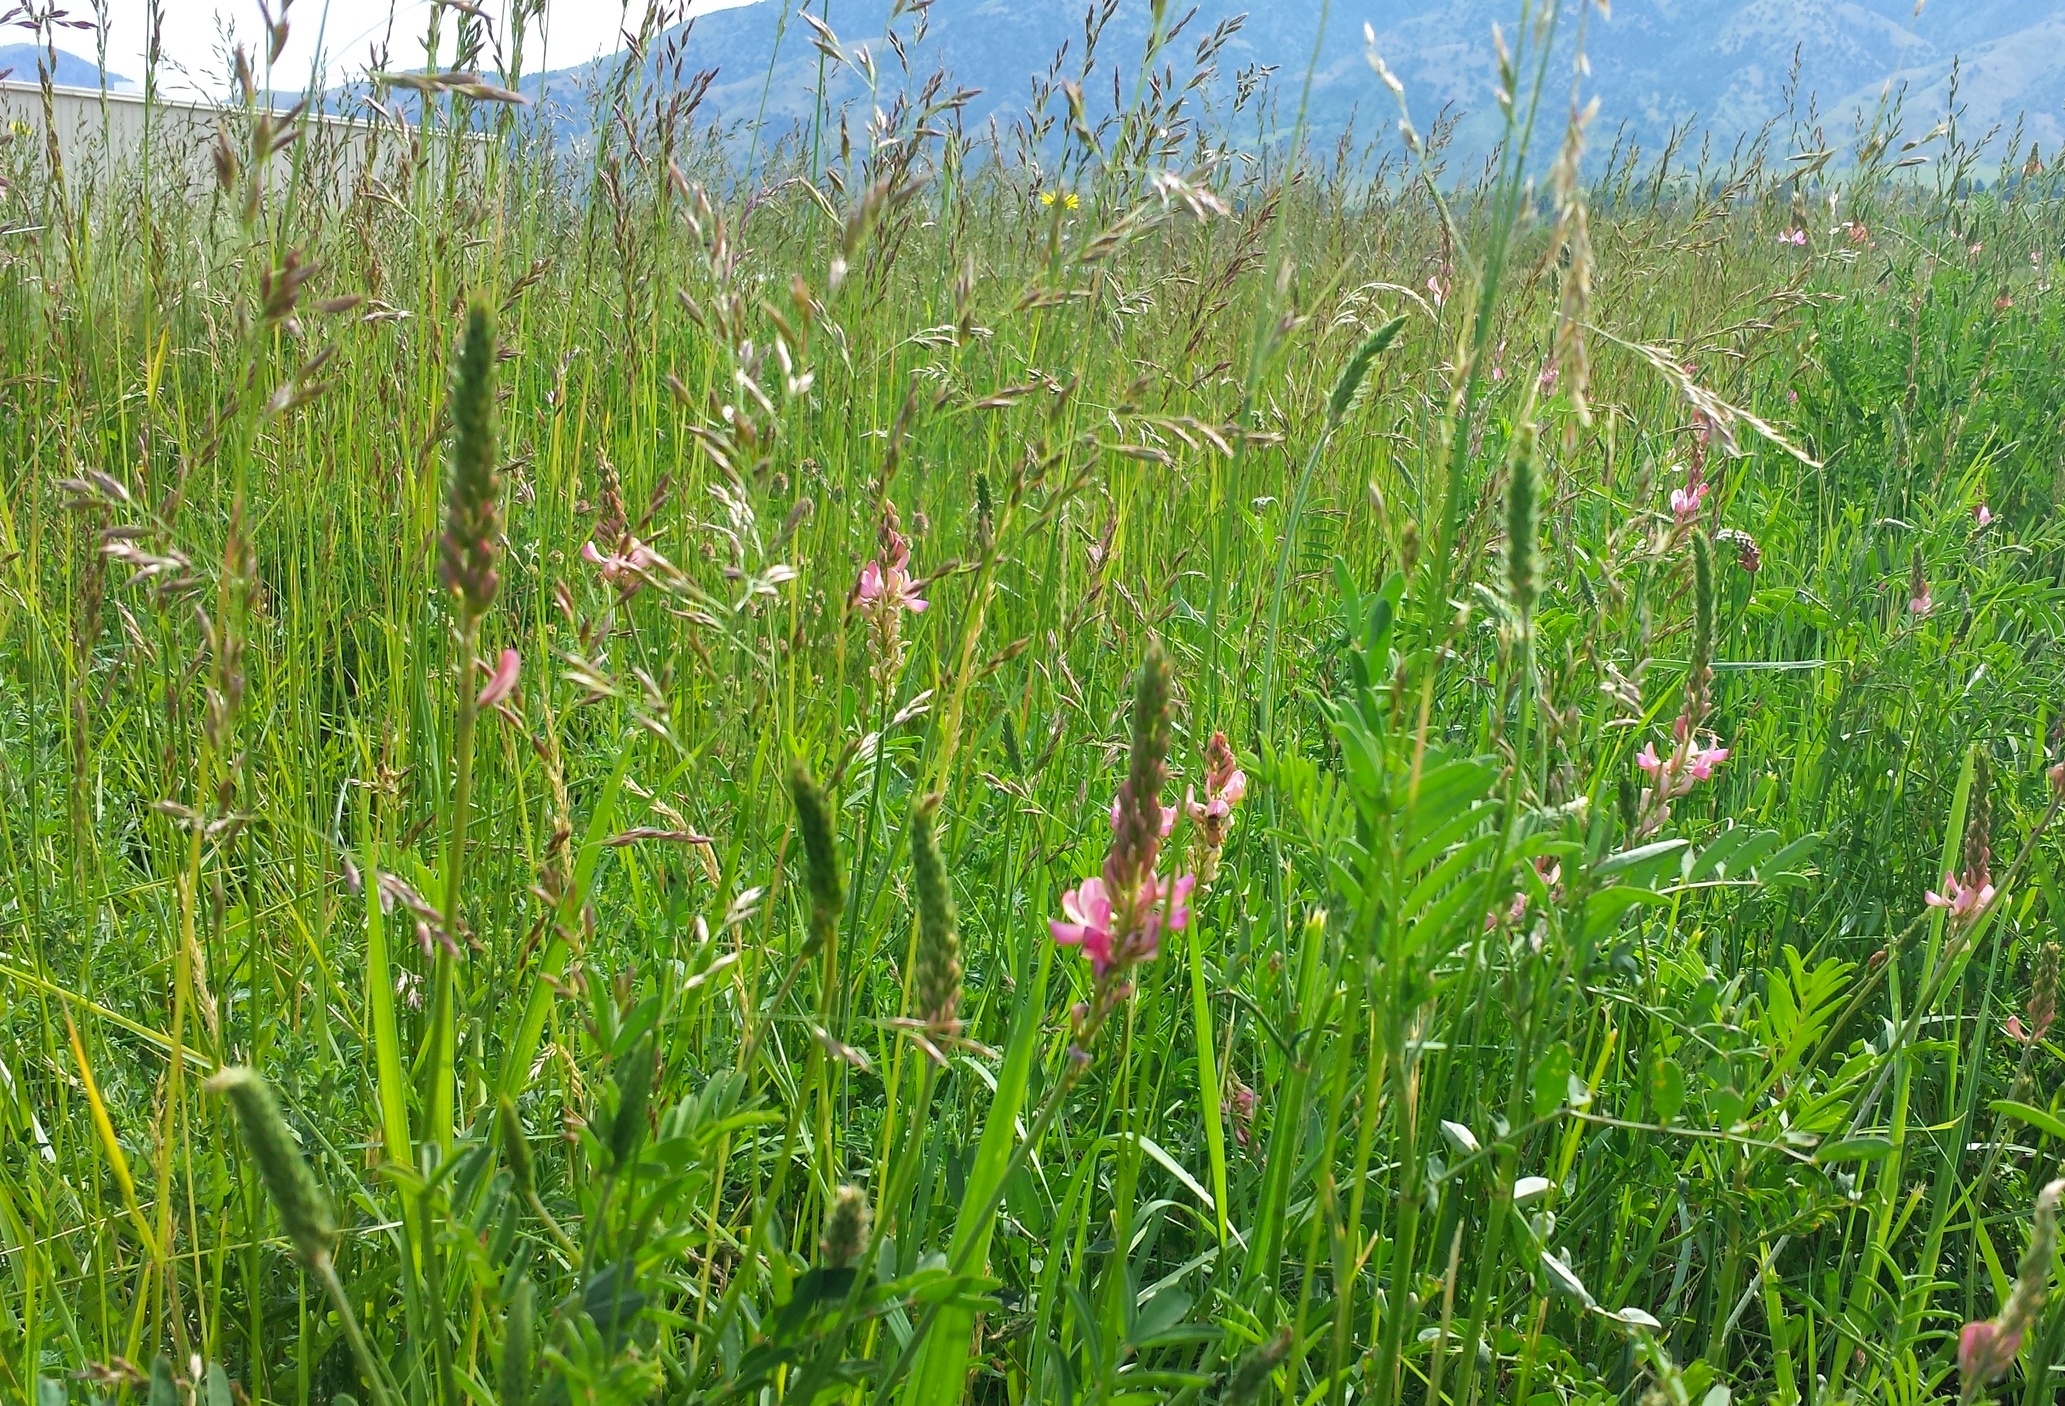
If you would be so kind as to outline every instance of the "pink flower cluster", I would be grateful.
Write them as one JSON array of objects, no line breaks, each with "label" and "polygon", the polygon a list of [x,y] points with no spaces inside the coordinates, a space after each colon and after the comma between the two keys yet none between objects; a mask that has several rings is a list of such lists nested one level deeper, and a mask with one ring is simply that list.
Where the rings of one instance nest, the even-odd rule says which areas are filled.
[{"label": "pink flower cluster", "polygon": [[877,686],[889,688],[903,661],[902,619],[905,614],[918,615],[930,608],[922,593],[922,583],[913,580],[909,571],[910,545],[900,529],[900,520],[893,504],[885,503],[878,535],[880,555],[863,566],[850,599],[868,624]]},{"label": "pink flower cluster", "polygon": [[1647,744],[1637,758],[1637,765],[1653,778],[1662,779],[1666,774],[1690,778],[1675,788],[1673,794],[1681,795],[1690,789],[1691,783],[1710,779],[1714,766],[1726,760],[1730,753],[1727,747],[1702,748],[1697,746],[1683,747],[1664,757],[1657,756],[1653,742]]},{"label": "pink flower cluster", "polygon": [[580,554],[583,560],[596,566],[605,582],[613,586],[627,599],[642,589],[648,580],[648,573],[662,561],[657,553],[634,537],[628,537],[617,549],[604,553],[592,539],[585,544]]},{"label": "pink flower cluster", "polygon": [[1942,892],[1930,891],[1924,893],[1927,906],[1946,909],[1947,918],[1954,926],[1963,927],[1977,920],[1993,902],[1997,891],[1988,876],[1982,872],[1963,876],[1945,874]]},{"label": "pink flower cluster", "polygon": [[[1668,819],[1672,802],[1689,794],[1697,784],[1711,779],[1715,768],[1730,757],[1731,748],[1701,745],[1701,732],[1692,721],[1693,712],[1680,713],[1673,726],[1675,741],[1670,751],[1659,756],[1652,741],[1635,757],[1638,766],[1652,782],[1640,792],[1638,835],[1651,834]],[[1703,718],[1705,710],[1703,699],[1698,703],[1687,702]]]},{"label": "pink flower cluster", "polygon": [[1224,733],[1216,732],[1208,745],[1206,752],[1205,799],[1200,803],[1193,790],[1186,790],[1185,807],[1193,825],[1192,865],[1200,883],[1211,884],[1231,825],[1233,810],[1244,799],[1248,782]]},{"label": "pink flower cluster", "polygon": [[898,536],[896,553],[890,556],[887,565],[872,559],[862,570],[855,589],[855,598],[870,614],[892,614],[903,610],[917,615],[929,609],[929,603],[920,593],[921,587],[912,581],[908,571],[908,545]]},{"label": "pink flower cluster", "polygon": [[1696,482],[1672,490],[1669,501],[1676,525],[1681,527],[1689,526],[1698,516],[1712,486],[1703,482]]},{"label": "pink flower cluster", "polygon": [[1163,882],[1151,873],[1131,891],[1130,898],[1120,894],[1117,905],[1103,878],[1091,876],[1061,898],[1064,920],[1050,920],[1050,930],[1057,944],[1081,948],[1099,979],[1120,968],[1155,959],[1159,954],[1159,940],[1162,928],[1178,932],[1188,924],[1188,901],[1196,880],[1187,874]]}]

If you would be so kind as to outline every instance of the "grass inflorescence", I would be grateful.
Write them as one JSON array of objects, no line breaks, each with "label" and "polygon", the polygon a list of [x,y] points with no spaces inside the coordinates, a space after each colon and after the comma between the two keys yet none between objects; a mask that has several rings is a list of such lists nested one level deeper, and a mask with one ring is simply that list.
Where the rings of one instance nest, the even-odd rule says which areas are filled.
[{"label": "grass inflorescence", "polygon": [[[1577,9],[1530,0],[1500,57],[1509,141],[1472,179],[1408,119],[1404,163],[1263,144],[1274,90],[1160,8],[1132,103],[1104,112],[1115,54],[1062,55],[1017,127],[971,130],[952,82],[869,58],[878,105],[742,148],[671,97],[686,51],[663,35],[600,93],[591,143],[571,154],[473,70],[517,76],[469,6],[451,9],[466,62],[382,81],[357,128],[262,110],[251,64],[204,187],[170,154],[0,146],[0,1255],[0,1392],[27,1404],[768,1402],[1603,1402],[2051,1400],[2065,1355],[2065,1301],[2051,1292],[2065,1114],[2056,1104],[2064,428],[2057,186],[2039,153],[2015,147],[1994,178],[1953,122],[1906,148],[1882,111],[1852,137],[1802,117],[1724,161],[1584,149],[1590,111],[1574,106],[1544,199],[1522,149]],[[814,15],[827,65],[862,62]]]}]

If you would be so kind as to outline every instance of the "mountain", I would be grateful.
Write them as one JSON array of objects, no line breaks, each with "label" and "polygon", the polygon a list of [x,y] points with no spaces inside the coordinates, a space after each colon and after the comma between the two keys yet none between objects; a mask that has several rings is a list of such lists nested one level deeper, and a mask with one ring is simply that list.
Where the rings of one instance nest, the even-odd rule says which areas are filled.
[{"label": "mountain", "polygon": [[[0,74],[6,81],[34,83],[39,81],[38,61],[46,56],[47,51],[35,44],[16,43],[0,45]],[[58,49],[52,80],[55,85],[98,89],[102,81],[101,69],[92,61]],[[105,77],[110,90],[126,90],[135,86],[129,79],[110,73]]]},{"label": "mountain", "polygon": [[[1797,67],[1797,112],[1817,112],[1829,141],[1840,141],[1889,88],[1902,89],[1909,127],[1925,130],[1943,116],[1954,76],[1967,134],[2024,121],[2026,134],[2051,149],[2065,139],[2065,0],[1928,0],[1917,15],[1914,0],[1615,0],[1609,18],[1584,3],[1589,94],[1600,99],[1594,147],[1624,136],[1652,152],[1681,124],[1725,144],[1784,116]],[[1312,75],[1311,126],[1318,141],[1393,127],[1398,109],[1365,60],[1364,23],[1375,32],[1377,50],[1405,85],[1414,121],[1425,132],[1445,107],[1457,118],[1456,146],[1465,154],[1485,151],[1496,136],[1494,22],[1513,30],[1517,0],[1336,0]],[[971,129],[995,116],[1006,128],[1064,44],[1063,76],[1076,77],[1084,48],[1084,6],[1077,0],[934,0],[924,41],[905,46],[917,77],[943,66],[961,86],[982,90],[967,112]],[[730,123],[765,115],[781,129],[813,112],[820,64],[808,26],[792,15],[776,49],[780,0],[700,16],[655,46],[648,69],[678,40],[679,72],[718,71],[704,109]],[[1314,51],[1322,0],[1197,0],[1199,12],[1164,58],[1183,81],[1196,41],[1225,19],[1245,17],[1220,57],[1222,79],[1249,65],[1273,70],[1275,128],[1287,131]],[[1121,0],[1101,39],[1085,96],[1109,106],[1114,72],[1129,97],[1150,24],[1147,0]],[[831,21],[848,53],[865,46],[890,92],[907,81],[878,24],[884,4],[831,0]],[[622,54],[525,82],[565,104],[625,63]],[[1566,0],[1547,120],[1559,119],[1578,5]],[[867,98],[859,72],[850,67],[829,84],[836,100]],[[913,24],[907,15],[896,26],[907,41]],[[1251,114],[1235,130],[1256,131]]]}]

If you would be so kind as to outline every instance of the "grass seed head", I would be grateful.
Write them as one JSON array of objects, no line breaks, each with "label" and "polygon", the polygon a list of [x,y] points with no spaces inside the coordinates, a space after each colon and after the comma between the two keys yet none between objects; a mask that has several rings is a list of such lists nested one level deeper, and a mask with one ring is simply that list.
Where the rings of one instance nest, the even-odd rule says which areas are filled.
[{"label": "grass seed head", "polygon": [[805,878],[810,901],[810,932],[808,950],[814,953],[833,937],[844,906],[843,880],[836,851],[833,811],[823,790],[799,760],[791,771],[790,790],[796,813],[796,824],[805,852]]},{"label": "grass seed head", "polygon": [[532,1393],[533,1366],[531,1349],[534,1330],[535,1291],[530,1276],[519,1273],[511,1290],[505,1323],[503,1352],[500,1364],[498,1406],[529,1406]]},{"label": "grass seed head", "polygon": [[1714,638],[1715,600],[1711,545],[1705,531],[1693,531],[1694,597],[1694,623],[1687,682],[1687,718],[1695,728],[1705,715],[1711,671]]},{"label": "grass seed head", "polygon": [[962,971],[955,905],[935,827],[939,797],[935,795],[922,799],[914,809],[911,824],[912,867],[919,926],[914,983],[919,1018],[936,1030],[958,1034]]},{"label": "grass seed head", "polygon": [[326,1262],[337,1232],[330,1211],[266,1081],[252,1069],[232,1066],[214,1077],[208,1087],[226,1097],[233,1108],[249,1155],[279,1212],[282,1225],[301,1259],[311,1267]]},{"label": "grass seed head", "polygon": [[527,1196],[533,1188],[533,1165],[524,1129],[513,1103],[506,1093],[498,1098],[498,1123],[504,1164],[510,1172],[515,1191],[521,1196]]},{"label": "grass seed head", "polygon": [[835,1193],[825,1221],[820,1246],[823,1264],[829,1268],[840,1268],[852,1264],[865,1250],[870,1233],[871,1213],[866,1195],[860,1188],[843,1184]]},{"label": "grass seed head", "polygon": [[1132,714],[1132,737],[1128,773],[1121,785],[1113,817],[1114,839],[1107,863],[1106,882],[1114,894],[1131,894],[1154,869],[1165,824],[1160,797],[1167,778],[1171,676],[1168,658],[1159,641],[1152,639],[1136,677]]},{"label": "grass seed head", "polygon": [[476,302],[469,307],[453,396],[453,435],[446,529],[440,544],[440,578],[457,599],[464,617],[477,620],[490,607],[500,584],[496,565],[501,534],[495,417],[495,342],[491,316],[484,303]]},{"label": "grass seed head", "polygon": [[1525,621],[1531,611],[1536,581],[1536,546],[1538,531],[1537,430],[1531,422],[1523,422],[1516,430],[1512,447],[1507,508],[1507,551],[1510,598],[1517,614]]}]

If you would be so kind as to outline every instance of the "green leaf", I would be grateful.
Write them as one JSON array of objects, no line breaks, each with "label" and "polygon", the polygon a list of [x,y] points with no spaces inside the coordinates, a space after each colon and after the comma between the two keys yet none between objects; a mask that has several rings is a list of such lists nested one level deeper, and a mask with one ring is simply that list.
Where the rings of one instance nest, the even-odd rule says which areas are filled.
[{"label": "green leaf", "polygon": [[1651,1061],[1648,1073],[1648,1091],[1651,1108],[1658,1123],[1669,1123],[1675,1119],[1684,1106],[1686,1094],[1684,1070],[1676,1060],[1667,1056]]},{"label": "green leaf", "polygon": [[2008,1100],[1995,1100],[1989,1106],[1997,1114],[2014,1118],[2049,1136],[2065,1141],[2065,1120],[2061,1120],[2057,1115],[2029,1104]]},{"label": "green leaf", "polygon": [[1883,1136],[1866,1135],[1839,1140],[1824,1145],[1816,1151],[1816,1161],[1822,1163],[1873,1160],[1886,1156],[1892,1149],[1891,1140]]},{"label": "green leaf", "polygon": [[1194,1194],[1208,1211],[1215,1209],[1216,1203],[1213,1197],[1189,1171],[1161,1146],[1143,1134],[1131,1133],[1127,1135],[1151,1158],[1159,1164]]},{"label": "green leaf", "polygon": [[1538,1118],[1546,1117],[1562,1105],[1566,1097],[1572,1066],[1571,1050],[1567,1042],[1559,1041],[1546,1048],[1536,1062],[1531,1077],[1534,1116]]},{"label": "green leaf", "polygon": [[1711,1107],[1717,1126],[1725,1131],[1739,1121],[1747,1105],[1744,1095],[1732,1086],[1726,1086],[1711,1094]]},{"label": "green leaf", "polygon": [[1592,872],[1595,879],[1623,874],[1633,883],[1642,884],[1667,871],[1688,843],[1680,838],[1659,841],[1609,855],[1593,866]]},{"label": "green leaf", "polygon": [[1588,1309],[1597,1307],[1596,1301],[1573,1270],[1560,1259],[1546,1249],[1540,1252],[1540,1260],[1553,1292],[1575,1299]]},{"label": "green leaf", "polygon": [[1193,1301],[1190,1295],[1174,1288],[1168,1288],[1154,1295],[1141,1309],[1126,1338],[1127,1342],[1136,1348],[1149,1346],[1161,1340],[1180,1325],[1189,1313]]}]

